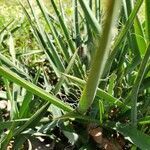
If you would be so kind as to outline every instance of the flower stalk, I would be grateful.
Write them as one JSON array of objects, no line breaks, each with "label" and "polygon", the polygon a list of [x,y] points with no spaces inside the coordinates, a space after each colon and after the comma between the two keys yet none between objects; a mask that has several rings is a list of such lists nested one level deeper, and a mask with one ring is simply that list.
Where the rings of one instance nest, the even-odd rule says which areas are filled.
[{"label": "flower stalk", "polygon": [[112,38],[112,30],[115,26],[115,23],[119,13],[119,11],[121,7],[121,1],[119,0],[108,0],[110,1],[106,3],[107,7],[107,11],[105,21],[104,19],[104,24],[101,36],[97,41],[98,45],[94,58],[92,61],[90,72],[88,78],[87,83],[83,91],[79,102],[79,107],[78,105],[77,111],[82,114],[86,113],[89,108],[93,102],[97,89],[99,83],[99,79],[100,79],[104,70],[106,61],[108,57],[110,50]]}]

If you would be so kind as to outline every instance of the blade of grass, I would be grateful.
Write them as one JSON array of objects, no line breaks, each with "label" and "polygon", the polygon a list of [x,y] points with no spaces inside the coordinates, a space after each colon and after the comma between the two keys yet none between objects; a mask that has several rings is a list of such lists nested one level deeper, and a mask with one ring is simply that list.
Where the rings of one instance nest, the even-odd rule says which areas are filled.
[{"label": "blade of grass", "polygon": [[45,52],[48,59],[50,63],[51,64],[54,71],[59,78],[60,74],[60,73],[57,67],[56,66],[56,65],[53,60],[53,57],[50,50],[47,46],[46,44],[43,40],[43,38],[38,30],[34,27],[33,28],[34,32],[33,30],[36,39],[38,42],[40,46],[44,51]]},{"label": "blade of grass", "polygon": [[[131,49],[135,56],[136,57],[140,60],[140,59],[142,55],[140,55],[140,52],[143,51],[139,48],[141,48],[139,42],[140,42],[138,38],[138,35],[136,34],[141,34],[142,36],[142,31],[139,25],[141,24],[139,23],[138,22],[138,17],[136,16],[133,23],[134,23],[129,30],[127,36],[128,41],[130,49]],[[124,5],[124,11],[125,9],[127,13],[125,14],[127,14],[126,17],[126,21],[128,20],[129,16],[132,12],[134,4],[134,1],[132,0],[130,1],[125,1],[124,4],[126,3],[125,7]]]},{"label": "blade of grass", "polygon": [[[26,95],[25,95],[21,106],[19,110],[19,118],[26,118],[27,116],[28,111],[29,113],[29,105],[33,97],[33,94],[28,91],[27,91]],[[34,85],[35,83],[36,85],[41,72],[41,70],[40,68],[35,76],[34,80],[33,81]]]},{"label": "blade of grass", "polygon": [[88,21],[91,26],[91,27],[95,32],[98,36],[99,35],[101,31],[101,28],[99,23],[93,14],[89,6],[88,5],[87,1],[83,0],[78,0],[86,17]]},{"label": "blade of grass", "polygon": [[1,63],[5,65],[9,68],[14,72],[15,72],[22,77],[27,79],[31,79],[31,78],[25,71],[24,73],[23,66],[20,67],[20,68],[12,63],[12,61],[11,61],[6,57],[2,54],[0,52],[0,59]]},{"label": "blade of grass", "polygon": [[138,120],[138,124],[143,125],[150,124],[150,116],[147,116]]},{"label": "blade of grass", "polygon": [[49,106],[49,102],[48,102],[40,108],[29,120],[17,129],[15,131],[16,124],[17,126],[16,122],[13,122],[13,123],[9,131],[8,135],[5,136],[3,141],[1,143],[1,147],[2,149],[6,149],[6,147],[7,147],[9,143],[12,138],[13,137],[18,135],[24,130],[28,127],[33,124],[36,124],[40,121],[41,117],[42,115],[43,117],[43,113],[45,114],[47,109]]},{"label": "blade of grass", "polygon": [[[65,68],[64,74],[68,74],[70,71],[75,61],[77,55],[78,49],[77,49],[73,55],[66,69]],[[53,94],[57,94],[61,87],[61,85],[62,85],[65,78],[62,74],[61,77],[57,83],[55,87],[53,92],[55,93]]]},{"label": "blade of grass", "polygon": [[80,30],[79,27],[79,21],[78,8],[78,1],[77,0],[73,0],[74,10],[74,24],[75,38],[76,42],[75,40],[76,44],[77,49],[81,44]]},{"label": "blade of grass", "polygon": [[137,0],[135,6],[130,15],[124,26],[123,26],[116,39],[115,40],[114,44],[113,44],[111,53],[106,63],[106,65],[103,75],[104,78],[107,75],[110,70],[112,63],[118,51],[118,48],[123,40],[127,34],[130,28],[131,27],[139,9],[141,6],[144,0]]},{"label": "blade of grass", "polygon": [[61,25],[62,30],[65,36],[67,42],[72,52],[74,53],[76,49],[73,43],[68,30],[66,26],[66,24],[62,18],[62,16],[61,16],[59,11],[54,1],[55,0],[51,0],[51,3],[55,11]]},{"label": "blade of grass", "polygon": [[12,20],[0,31],[0,35],[6,30],[8,30],[6,29],[14,23],[14,20]]},{"label": "blade of grass", "polygon": [[145,18],[146,16],[145,20],[146,28],[146,34],[147,40],[149,43],[150,39],[150,1],[149,0],[145,0]]},{"label": "blade of grass", "polygon": [[88,122],[100,123],[99,122],[99,120],[95,119],[94,119],[91,117],[85,115],[85,116],[80,115],[78,112],[70,112],[66,114],[61,116],[62,117],[58,117],[54,118],[54,122],[56,120],[64,120],[73,118],[81,120]]},{"label": "blade of grass", "polygon": [[47,110],[49,106],[49,102],[48,102],[40,108],[28,121],[19,128],[14,131],[13,136],[15,136],[19,134],[29,126],[32,125],[33,126],[34,125],[35,127],[35,123],[36,124],[40,121],[39,118],[41,119],[40,115],[41,116],[42,115],[43,117],[43,113],[46,113],[46,109]]},{"label": "blade of grass", "polygon": [[117,131],[118,131],[124,135],[126,137],[130,138],[131,141],[137,146],[141,149],[146,150],[148,150],[150,146],[150,136],[147,135],[143,133],[135,128],[131,126],[129,126],[117,125]]},{"label": "blade of grass", "polygon": [[14,130],[15,126],[15,123],[13,122],[9,130],[9,133],[5,135],[1,140],[0,138],[0,148],[4,150],[6,150],[9,143],[13,135]]},{"label": "blade of grass", "polygon": [[57,52],[55,47],[53,45],[49,37],[48,38],[48,34],[43,31],[45,30],[43,30],[39,20],[30,1],[28,0],[28,3],[30,7],[32,14],[34,17],[35,23],[36,21],[39,30],[37,30],[38,36],[39,34],[40,40],[41,40],[43,45],[45,46],[42,46],[46,49],[44,49],[45,51],[43,52],[46,52],[48,57],[52,56],[51,57],[51,58],[55,63],[55,64],[57,67],[59,71],[64,71],[64,67],[62,61],[61,61],[59,56]]},{"label": "blade of grass", "polygon": [[52,24],[54,31],[58,39],[60,45],[63,51],[64,55],[64,57],[67,59],[65,59],[67,63],[68,63],[70,59],[70,55],[72,52],[71,53],[70,48],[69,50],[66,46],[65,40],[64,42],[63,37],[59,31],[58,28],[61,28],[57,26],[53,24]]},{"label": "blade of grass", "polygon": [[23,79],[14,73],[10,70],[5,67],[1,66],[0,67],[0,75],[1,75],[8,79],[9,80],[10,80],[23,87],[32,93],[38,96],[43,99],[43,100],[48,101],[53,104],[62,109],[65,111],[71,111],[74,109],[72,108],[67,104],[59,100],[59,99],[52,95],[48,93],[42,89],[35,85],[30,82],[27,81]]},{"label": "blade of grass", "polygon": [[100,125],[102,125],[103,121],[104,108],[103,102],[101,101],[99,101],[99,111],[100,121]]},{"label": "blade of grass", "polygon": [[[50,37],[48,37],[47,33],[45,33],[47,38],[48,44],[51,49],[52,53],[51,51],[53,58],[53,59],[56,65],[60,72],[61,70],[63,73],[64,69],[64,66],[62,62],[63,62],[60,58],[60,57],[55,47],[52,42],[51,43]],[[49,48],[46,49],[49,50]]]},{"label": "blade of grass", "polygon": [[134,25],[135,37],[137,42],[138,48],[140,52],[142,58],[145,54],[146,46],[147,46],[146,43],[145,39],[146,39],[144,34],[144,30],[142,26],[138,17],[136,17],[134,21]]},{"label": "blade of grass", "polygon": [[28,19],[30,24],[31,24],[33,31],[33,33],[35,37],[41,48],[42,48],[46,55],[49,61],[52,66],[52,67],[54,70],[54,71],[59,78],[60,74],[59,70],[56,66],[56,65],[53,60],[53,55],[52,57],[51,51],[47,44],[48,43],[47,38],[47,37],[40,24],[36,15],[35,14],[33,9],[32,6],[31,7],[29,0],[28,3],[29,5],[33,16],[35,21],[34,23],[33,23],[31,18],[27,10],[21,2],[20,0],[19,3],[23,9],[23,10],[25,13]]},{"label": "blade of grass", "polygon": [[[72,53],[74,53],[76,49],[71,37],[70,36],[69,31],[64,20],[62,18],[62,16],[61,16],[59,11],[54,1],[55,0],[51,0],[51,3],[58,18],[61,26],[62,31],[63,31],[66,41],[67,42],[70,49]],[[74,71],[76,74],[76,76],[83,77],[84,77],[84,73],[83,71],[81,62],[79,58],[78,59],[78,55],[77,57],[78,63],[75,63],[75,67]]]},{"label": "blade of grass", "polygon": [[18,118],[18,111],[17,107],[16,102],[14,99],[12,92],[13,92],[12,89],[13,91],[13,87],[11,90],[10,85],[10,83],[7,79],[3,78],[6,88],[7,95],[7,99],[9,100],[11,104],[10,117],[11,120]]},{"label": "blade of grass", "polygon": [[11,33],[10,32],[9,39],[9,51],[12,58],[12,61],[15,65],[16,59],[16,55],[14,43],[14,40]]},{"label": "blade of grass", "polygon": [[67,50],[62,48],[59,40],[54,30],[54,28],[51,21],[50,20],[45,8],[43,3],[41,2],[43,1],[36,0],[39,7],[42,13],[49,28],[49,29],[51,32],[55,40],[57,46],[59,50],[60,51],[61,51],[63,55],[66,59],[68,62],[69,58],[68,55],[66,55],[67,52],[65,51]]},{"label": "blade of grass", "polygon": [[133,86],[132,89],[131,93],[130,98],[132,101],[131,116],[131,120],[132,126],[136,127],[137,125],[137,99],[140,86],[143,79],[144,73],[145,75],[146,66],[150,56],[150,43],[147,48],[146,53],[143,59],[139,69],[138,74],[136,78]]},{"label": "blade of grass", "polygon": [[[0,130],[5,130],[3,129],[10,128],[11,127],[13,123],[19,124],[23,124],[28,121],[29,121],[30,118],[25,118],[21,119],[17,119],[10,121],[1,122],[0,126]],[[51,120],[48,118],[43,118],[43,120],[42,118],[40,122],[43,123],[47,123]]]}]

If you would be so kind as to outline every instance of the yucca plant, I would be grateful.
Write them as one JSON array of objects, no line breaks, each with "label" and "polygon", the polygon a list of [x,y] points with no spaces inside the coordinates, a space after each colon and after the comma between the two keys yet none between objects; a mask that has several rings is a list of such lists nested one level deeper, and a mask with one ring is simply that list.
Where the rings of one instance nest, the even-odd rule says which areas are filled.
[{"label": "yucca plant", "polygon": [[[111,1],[91,0],[75,0],[71,1],[73,10],[70,15],[66,13],[62,1],[57,1],[51,0],[50,3],[53,10],[53,14],[49,13],[43,2],[38,0],[35,1],[37,5],[35,9],[30,0],[27,0],[28,4],[28,9],[20,2],[20,4],[30,24],[32,32],[41,50],[20,55],[22,59],[26,60],[29,56],[34,55],[36,63],[27,64],[23,61],[21,67],[13,45],[13,36],[9,38],[9,51],[11,62],[2,52],[0,55],[1,64],[0,69],[0,74],[3,78],[4,84],[6,91],[2,91],[3,97],[11,102],[10,118],[7,122],[4,118],[0,126],[1,136],[1,149],[6,149],[10,141],[14,141],[13,149],[21,149],[24,142],[28,139],[32,141],[32,137],[48,137],[52,139],[58,140],[57,135],[54,131],[59,127],[60,131],[76,149],[96,149],[89,138],[89,134],[98,145],[98,147],[104,148],[106,144],[113,149],[119,149],[128,148],[137,149],[137,147],[144,149],[149,149],[150,143],[149,130],[148,126],[149,122],[149,57],[150,53],[149,44],[149,22],[148,18],[149,14],[149,1],[145,0],[145,18],[143,22],[137,14],[144,0],[131,1],[109,0]],[[119,137],[128,144],[119,144],[115,137],[108,141],[108,136],[115,136],[115,133],[119,133]],[[32,74],[30,74],[29,66],[35,67]],[[37,7],[41,13],[41,18],[37,13]],[[115,37],[113,33],[114,29],[118,31]],[[126,136],[130,138],[130,142],[125,140]],[[0,34],[7,30],[5,27]],[[70,21],[66,16],[72,17]],[[11,23],[6,26],[10,27]],[[87,128],[88,132],[83,129]],[[7,128],[7,132],[3,131]],[[65,98],[60,98],[65,95]]]}]

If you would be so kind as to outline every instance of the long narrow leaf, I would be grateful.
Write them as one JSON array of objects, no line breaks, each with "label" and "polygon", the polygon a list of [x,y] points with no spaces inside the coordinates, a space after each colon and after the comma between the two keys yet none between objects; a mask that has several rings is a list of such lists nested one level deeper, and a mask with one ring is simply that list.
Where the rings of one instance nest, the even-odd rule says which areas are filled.
[{"label": "long narrow leaf", "polygon": [[138,74],[135,80],[135,82],[132,89],[131,96],[130,96],[132,100],[132,104],[131,115],[132,125],[135,126],[137,125],[137,99],[140,86],[143,79],[146,68],[146,66],[150,56],[150,43],[149,46],[147,48],[146,53],[143,59],[139,69]]},{"label": "long narrow leaf", "polygon": [[145,17],[146,31],[147,40],[149,43],[150,39],[150,1],[149,0],[145,0],[145,15],[146,19]]},{"label": "long narrow leaf", "polygon": [[113,43],[112,51],[107,61],[105,69],[103,76],[107,75],[107,74],[109,71],[113,61],[118,51],[117,51],[120,44],[123,40],[127,34],[129,30],[133,23],[135,16],[136,18],[137,13],[141,6],[144,0],[137,0],[135,6],[130,15],[127,21],[124,26],[123,26],[116,39],[115,40],[114,45]]},{"label": "long narrow leaf", "polygon": [[122,133],[125,137],[130,138],[133,143],[137,146],[143,150],[148,150],[150,146],[150,136],[147,135],[143,133],[135,128],[134,128],[131,126],[126,126],[118,125],[117,128],[118,131]]},{"label": "long narrow leaf", "polygon": [[87,1],[83,0],[78,0],[82,8],[83,12],[84,12],[86,17],[89,22],[89,23],[97,35],[98,34],[101,32],[101,28],[99,23],[93,14],[91,10],[88,5]]},{"label": "long narrow leaf", "polygon": [[59,100],[59,99],[52,95],[48,93],[42,89],[33,84],[32,83],[25,80],[21,78],[10,70],[2,66],[0,66],[0,75],[5,76],[5,78],[6,78],[25,88],[34,94],[38,96],[43,99],[43,100],[48,101],[53,104],[62,109],[65,111],[71,111],[73,110],[70,106],[63,102]]}]

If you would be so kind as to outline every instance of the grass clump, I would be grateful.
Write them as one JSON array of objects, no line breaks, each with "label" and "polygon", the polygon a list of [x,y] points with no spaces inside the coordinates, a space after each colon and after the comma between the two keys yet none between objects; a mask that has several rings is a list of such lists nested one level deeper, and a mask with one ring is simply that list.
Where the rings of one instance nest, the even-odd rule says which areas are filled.
[{"label": "grass clump", "polygon": [[[21,1],[17,4],[23,11],[26,16],[20,27],[13,26],[18,22],[10,21],[1,27],[0,35],[1,37],[0,46],[2,50],[0,54],[0,59],[1,63],[0,67],[1,83],[2,90],[0,91],[1,99],[5,99],[5,103],[7,107],[10,105],[10,109],[1,110],[1,123],[0,127],[1,137],[1,149],[7,149],[9,144],[14,149],[26,149],[25,145],[28,143],[28,148],[33,148],[39,142],[39,138],[44,141],[39,143],[46,148],[46,142],[54,149],[64,149],[69,146],[72,149],[94,149],[98,148],[109,149],[149,149],[150,144],[149,129],[149,55],[149,22],[148,18],[149,14],[149,1],[138,0],[136,1],[128,1],[112,0],[106,2],[99,0],[91,1],[82,0],[64,1],[66,2],[50,0],[46,8],[44,1],[36,0],[33,2],[27,0],[25,4]],[[27,41],[32,39],[31,44],[18,44],[20,32],[23,28],[28,35],[20,38]],[[143,2],[145,9],[144,19],[139,18],[138,12]],[[112,33],[115,30],[117,34]]]}]

